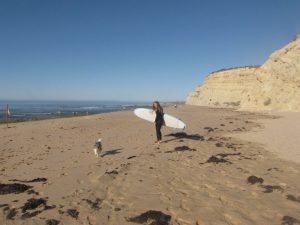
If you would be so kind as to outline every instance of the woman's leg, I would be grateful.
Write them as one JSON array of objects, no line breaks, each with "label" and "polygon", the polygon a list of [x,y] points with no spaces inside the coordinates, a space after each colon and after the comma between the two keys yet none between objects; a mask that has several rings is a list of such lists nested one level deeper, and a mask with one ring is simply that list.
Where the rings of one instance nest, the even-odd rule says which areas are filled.
[{"label": "woman's leg", "polygon": [[156,125],[156,129],[157,141],[161,141],[162,139],[162,135],[161,130],[162,124],[158,123]]},{"label": "woman's leg", "polygon": [[159,126],[156,122],[155,126],[156,130],[156,133],[157,141],[159,141]]}]

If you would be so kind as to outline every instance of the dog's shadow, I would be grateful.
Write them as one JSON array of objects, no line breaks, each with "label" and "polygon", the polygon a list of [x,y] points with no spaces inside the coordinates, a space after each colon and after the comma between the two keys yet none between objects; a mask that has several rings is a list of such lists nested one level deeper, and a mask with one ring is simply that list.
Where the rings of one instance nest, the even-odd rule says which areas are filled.
[{"label": "dog's shadow", "polygon": [[111,150],[104,152],[101,156],[102,158],[109,155],[113,155],[121,153],[122,148],[120,148],[118,149]]}]

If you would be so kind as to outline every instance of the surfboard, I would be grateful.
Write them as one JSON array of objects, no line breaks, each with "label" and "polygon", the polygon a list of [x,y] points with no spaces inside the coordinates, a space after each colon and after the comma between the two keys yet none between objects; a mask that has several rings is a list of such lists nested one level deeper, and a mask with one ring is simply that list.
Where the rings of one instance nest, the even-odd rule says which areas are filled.
[{"label": "surfboard", "polygon": [[[138,117],[145,120],[153,123],[155,122],[156,114],[152,109],[140,108],[138,108],[134,110],[134,114]],[[186,124],[182,121],[179,119],[168,114],[164,114],[164,117],[165,125],[168,127],[180,129],[184,129],[186,128]]]}]

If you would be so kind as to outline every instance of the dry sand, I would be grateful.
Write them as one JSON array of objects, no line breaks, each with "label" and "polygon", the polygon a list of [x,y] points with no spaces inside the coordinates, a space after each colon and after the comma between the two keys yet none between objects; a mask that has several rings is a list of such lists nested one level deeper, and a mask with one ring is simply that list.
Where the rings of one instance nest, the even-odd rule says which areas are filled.
[{"label": "dry sand", "polygon": [[271,113],[279,118],[275,120],[258,120],[261,126],[248,132],[242,133],[233,136],[244,139],[249,141],[261,143],[266,149],[273,152],[279,157],[299,163],[300,163],[300,112],[280,112],[282,113],[275,112]]},{"label": "dry sand", "polygon": [[[278,224],[300,224],[300,164],[278,157],[271,152],[264,150],[264,145],[228,136],[247,132],[259,126],[255,121],[262,119],[277,122],[274,116],[227,110],[188,106],[181,106],[176,109],[166,109],[166,111],[184,120],[189,127],[180,135],[177,130],[163,128],[165,142],[159,146],[154,144],[155,136],[154,125],[134,117],[133,112],[118,112],[84,117],[59,119],[12,124],[8,130],[3,124],[0,129],[0,224],[58,224],[106,224],[161,224],[221,225],[230,224],[238,225],[259,224],[265,225]],[[96,158],[92,150],[94,142],[102,137],[104,150],[100,158]],[[28,183],[24,181],[37,181]],[[9,193],[13,191],[21,193]],[[16,183],[12,186],[6,185]]]}]

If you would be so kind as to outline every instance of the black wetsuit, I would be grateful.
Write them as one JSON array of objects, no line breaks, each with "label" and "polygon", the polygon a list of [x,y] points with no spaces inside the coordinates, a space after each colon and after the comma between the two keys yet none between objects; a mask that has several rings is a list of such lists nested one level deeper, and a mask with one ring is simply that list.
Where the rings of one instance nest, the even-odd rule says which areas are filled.
[{"label": "black wetsuit", "polygon": [[164,123],[164,119],[163,116],[164,114],[158,110],[156,110],[156,116],[155,123],[156,129],[157,141],[158,141],[162,140],[161,127],[162,127]]}]

